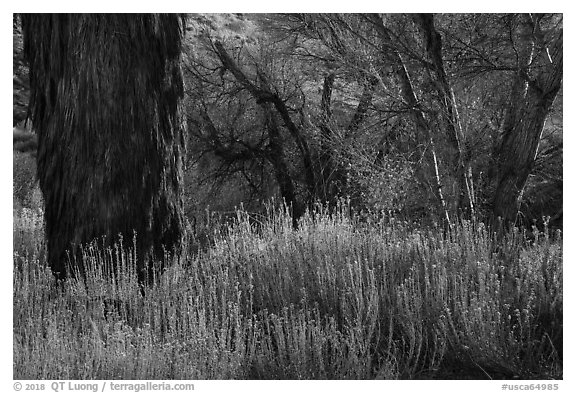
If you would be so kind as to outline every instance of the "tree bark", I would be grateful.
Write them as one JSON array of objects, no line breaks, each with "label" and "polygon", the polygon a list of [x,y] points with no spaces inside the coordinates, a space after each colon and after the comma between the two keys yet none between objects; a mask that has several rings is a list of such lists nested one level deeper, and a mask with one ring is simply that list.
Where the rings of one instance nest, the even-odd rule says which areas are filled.
[{"label": "tree bark", "polygon": [[432,77],[439,97],[440,115],[440,122],[443,126],[443,131],[448,141],[450,166],[449,171],[453,177],[451,190],[448,203],[450,207],[449,209],[453,216],[459,215],[461,194],[464,188],[471,216],[475,216],[473,183],[469,165],[464,162],[464,137],[459,116],[454,93],[444,66],[442,51],[442,39],[435,27],[433,14],[414,14],[414,20],[422,32],[426,45],[426,52],[432,66],[433,73]]},{"label": "tree bark", "polygon": [[291,210],[292,214],[292,225],[295,230],[298,226],[298,220],[304,213],[304,206],[297,200],[294,186],[285,157],[283,142],[276,118],[276,114],[272,109],[270,103],[264,103],[262,107],[264,111],[265,119],[265,124],[269,138],[269,159],[274,169],[276,180],[280,189],[281,195],[285,202]]},{"label": "tree bark", "polygon": [[[311,154],[307,142],[298,126],[292,121],[287,107],[278,95],[272,92],[270,88],[269,83],[263,74],[258,71],[258,76],[262,86],[258,86],[250,81],[230,56],[225,49],[221,42],[215,42],[214,46],[217,54],[223,66],[233,74],[235,78],[243,87],[247,89],[256,100],[257,104],[264,108],[267,118],[268,130],[275,121],[275,117],[270,118],[269,110],[273,107],[283,121],[285,126],[294,140],[301,154],[304,170],[305,179],[308,193],[307,203],[310,204],[316,193],[316,184]],[[297,202],[295,196],[289,198],[294,201],[293,213],[295,221],[304,213],[304,209],[300,207],[302,205]],[[278,181],[285,183],[287,179],[284,177],[289,176],[287,170],[277,168],[276,171]],[[275,149],[274,144],[283,143],[282,139],[275,138],[275,142],[271,142],[271,148]],[[289,187],[284,187],[285,190],[290,196]],[[282,180],[278,179],[278,174],[281,175]],[[287,199],[287,203],[292,202]]]},{"label": "tree bark", "polygon": [[323,85],[321,101],[321,116],[319,128],[321,133],[320,152],[320,174],[322,183],[321,186],[321,196],[322,200],[329,203],[333,203],[336,192],[334,192],[332,185],[332,179],[334,174],[335,168],[333,157],[333,143],[334,135],[330,125],[330,121],[332,116],[331,105],[331,100],[335,77],[335,73],[331,73],[325,76]]},{"label": "tree bark", "polygon": [[[434,194],[440,206],[440,210],[443,217],[447,224],[450,225],[451,220],[447,204],[444,193],[435,142],[428,122],[425,117],[413,87],[411,79],[400,52],[395,49],[386,49],[390,52],[394,65],[394,72],[403,98],[408,108],[409,113],[416,128],[418,136],[422,137],[424,142],[430,147],[421,153],[427,156],[429,169],[432,173],[433,181]],[[379,14],[371,14],[370,18],[374,24],[383,43],[386,48],[392,48],[390,35]]]},{"label": "tree bark", "polygon": [[377,85],[378,85],[378,79],[373,76],[368,76],[368,80],[365,82],[364,89],[355,112],[347,130],[348,136],[356,131],[357,131],[360,125],[364,119],[371,103],[372,103],[373,96]]},{"label": "tree bark", "polygon": [[31,100],[30,107],[32,122],[38,134],[38,176],[45,203],[45,221],[49,263],[56,278],[66,278],[68,254],[82,274],[80,246],[95,240],[104,247],[110,246],[123,237],[126,245],[136,235],[137,266],[139,281],[143,283],[151,277],[153,265],[161,270],[165,251],[179,253],[183,247],[184,224],[181,185],[183,176],[184,124],[181,120],[180,100],[183,96],[183,84],[180,66],[180,56],[184,29],[182,17],[175,15],[100,15],[96,14],[52,15],[22,15],[25,51],[30,67]]},{"label": "tree bark", "polygon": [[[528,39],[521,43],[522,47],[520,51],[518,71],[513,84],[512,94],[503,127],[503,136],[497,158],[497,166],[498,180],[493,201],[493,219],[502,219],[503,223],[507,226],[515,223],[523,190],[534,165],[545,121],[558,92],[561,88],[563,75],[563,35],[562,30],[547,49],[543,45],[534,41],[533,29],[538,27],[527,21],[520,28],[520,36]],[[542,48],[535,54],[537,43]],[[535,77],[530,77],[531,73],[536,73]],[[526,14],[522,17],[528,18]]]}]

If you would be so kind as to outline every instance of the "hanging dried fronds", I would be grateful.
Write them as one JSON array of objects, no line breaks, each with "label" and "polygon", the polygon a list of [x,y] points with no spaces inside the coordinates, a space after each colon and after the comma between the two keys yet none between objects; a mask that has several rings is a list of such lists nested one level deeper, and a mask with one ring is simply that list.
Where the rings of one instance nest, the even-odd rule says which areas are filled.
[{"label": "hanging dried fronds", "polygon": [[78,246],[96,239],[108,246],[121,235],[130,240],[136,232],[139,270],[142,279],[146,274],[153,259],[161,259],[164,250],[178,251],[183,237],[183,204],[181,195],[182,163],[184,140],[179,101],[184,94],[180,66],[180,54],[184,29],[182,17],[177,15],[117,15],[109,14],[39,15],[22,15],[25,54],[30,66],[31,101],[30,106],[33,124],[38,134],[38,176],[45,201],[45,214],[49,263],[57,277],[66,277],[67,254],[77,255]]}]

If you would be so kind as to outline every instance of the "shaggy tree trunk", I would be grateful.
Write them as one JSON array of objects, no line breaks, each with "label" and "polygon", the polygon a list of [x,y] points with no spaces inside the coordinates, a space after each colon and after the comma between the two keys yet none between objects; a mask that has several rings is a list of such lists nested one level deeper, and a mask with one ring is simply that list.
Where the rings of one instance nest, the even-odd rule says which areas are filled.
[{"label": "shaggy tree trunk", "polygon": [[177,15],[22,15],[26,57],[30,66],[31,101],[30,106],[33,124],[38,134],[38,176],[45,203],[45,221],[49,263],[56,278],[64,278],[71,273],[66,267],[68,259],[83,273],[79,246],[97,240],[100,245],[109,246],[122,236],[126,244],[136,236],[138,275],[141,283],[150,278],[152,265],[161,268],[165,251],[178,253],[182,248],[184,230],[181,186],[183,174],[182,161],[184,142],[179,102],[183,95],[183,83],[179,64],[183,34],[183,19]]},{"label": "shaggy tree trunk", "polygon": [[[522,15],[527,19],[521,26],[521,36],[526,37],[519,52],[519,64],[513,87],[512,94],[503,127],[503,136],[497,159],[498,181],[493,202],[493,215],[495,219],[500,218],[506,225],[515,223],[518,212],[521,195],[533,167],[546,118],[562,83],[563,69],[563,40],[562,33],[547,47],[540,42],[536,42],[534,37],[539,37],[537,22],[532,21],[528,15]],[[540,47],[539,53],[535,52]]]}]

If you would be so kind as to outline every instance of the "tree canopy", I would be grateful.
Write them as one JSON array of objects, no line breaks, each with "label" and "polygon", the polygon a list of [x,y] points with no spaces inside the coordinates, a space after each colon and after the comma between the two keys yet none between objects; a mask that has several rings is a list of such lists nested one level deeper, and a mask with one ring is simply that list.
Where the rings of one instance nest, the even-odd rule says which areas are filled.
[{"label": "tree canopy", "polygon": [[[333,205],[341,198],[348,198],[355,208],[389,212],[407,219],[449,223],[460,218],[496,219],[529,225],[548,217],[561,226],[562,150],[561,118],[562,46],[562,16],[557,14],[232,14],[220,15],[192,15],[186,42],[197,50],[187,52],[184,69],[187,87],[191,161],[201,164],[192,178],[244,190],[243,202],[257,201],[266,196],[279,195],[294,207],[296,216],[316,202]],[[544,194],[553,196],[545,205]]]},{"label": "tree canopy", "polygon": [[[182,68],[185,87],[183,109],[187,124],[185,200],[188,217],[200,216],[206,208],[229,212],[240,203],[257,212],[268,198],[277,197],[292,207],[295,221],[318,202],[332,207],[346,199],[356,211],[384,212],[404,219],[434,223],[450,223],[462,217],[527,225],[547,223],[562,227],[562,89],[563,17],[557,14],[189,14],[182,51]],[[22,61],[18,20],[14,23],[14,124],[24,120],[29,91],[26,64]]]}]

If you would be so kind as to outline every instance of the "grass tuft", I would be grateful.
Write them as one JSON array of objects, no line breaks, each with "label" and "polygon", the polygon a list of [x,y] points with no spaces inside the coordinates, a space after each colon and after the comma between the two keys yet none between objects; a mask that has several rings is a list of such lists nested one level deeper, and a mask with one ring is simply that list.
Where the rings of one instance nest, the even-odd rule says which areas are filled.
[{"label": "grass tuft", "polygon": [[85,247],[83,261],[87,279],[56,284],[43,262],[41,221],[30,220],[24,213],[14,216],[14,379],[343,379],[562,378],[562,234],[536,233],[530,239],[518,230],[497,241],[482,224],[463,222],[446,234],[390,220],[358,222],[344,213],[307,215],[297,231],[292,230],[290,217],[283,211],[270,211],[267,218],[257,223],[244,212],[239,212],[234,222],[212,240],[212,247],[168,268],[142,296],[137,283],[135,253],[128,243],[103,250],[95,244]]}]

